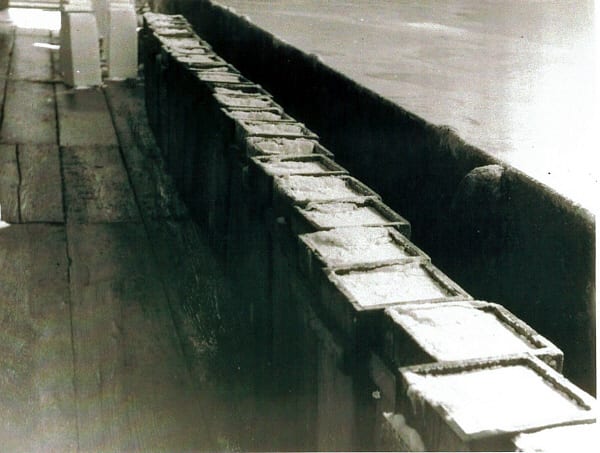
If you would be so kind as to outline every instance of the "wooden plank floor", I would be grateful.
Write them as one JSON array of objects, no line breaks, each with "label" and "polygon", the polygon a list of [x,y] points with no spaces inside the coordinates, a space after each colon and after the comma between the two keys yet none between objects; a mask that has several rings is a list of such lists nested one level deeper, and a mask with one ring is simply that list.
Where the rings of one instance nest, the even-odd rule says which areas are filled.
[{"label": "wooden plank floor", "polygon": [[20,180],[17,160],[16,145],[0,144],[0,220],[4,220],[11,223],[18,223],[20,220],[19,203],[19,184]]},{"label": "wooden plank floor", "polygon": [[29,31],[25,33],[16,34],[13,50],[12,62],[9,74],[10,78],[17,80],[25,80],[39,82],[48,82],[52,80],[53,74],[51,63],[51,52],[43,45],[49,42],[50,32],[37,32]]},{"label": "wooden plank floor", "polygon": [[[169,245],[169,238],[197,237],[182,202],[174,195],[173,184],[163,172],[153,140],[123,99],[133,92],[113,83],[110,89],[70,90],[57,80],[51,66],[56,50],[35,44],[51,37],[2,27],[0,31],[0,71],[8,75],[0,135],[0,442],[7,451],[168,451],[215,450],[214,413],[206,413],[207,402],[212,399],[196,376],[204,372],[202,359],[191,365],[184,351],[191,341],[182,342],[182,335],[187,335],[184,316],[175,301],[180,296],[214,298],[215,267],[203,242]],[[208,262],[199,267],[197,250]],[[190,274],[203,271],[202,279]],[[119,141],[113,123],[119,125]],[[177,256],[185,248],[186,256]]]},{"label": "wooden plank floor", "polygon": [[[5,25],[0,23],[0,106],[4,105],[6,83],[8,76],[8,72],[10,68],[10,58],[14,45],[14,31]],[[0,109],[0,121],[3,113]]]},{"label": "wooden plank floor", "polygon": [[62,198],[62,184],[59,148],[55,145],[30,145],[24,144],[17,147],[17,157],[19,165],[20,184],[19,189],[19,199],[20,217],[22,222],[40,222],[59,223],[64,222],[64,210]]},{"label": "wooden plank floor", "polygon": [[56,96],[60,141],[61,146],[118,145],[118,143],[104,96],[103,91],[99,89],[75,90],[65,88],[62,84],[58,84]]},{"label": "wooden plank floor", "polygon": [[68,220],[79,223],[90,223],[132,221],[139,221],[137,209],[126,171],[120,156],[118,146],[85,146],[83,147],[68,147],[62,148],[62,159],[65,188],[65,200]]},{"label": "wooden plank floor", "polygon": [[77,445],[77,420],[75,408],[75,394],[72,376],[73,364],[69,308],[69,292],[68,269],[65,228],[61,226],[27,224],[4,227],[0,231],[0,370],[0,437],[4,451],[73,451]]},{"label": "wooden plank floor", "polygon": [[0,130],[0,140],[5,143],[50,144],[56,144],[56,119],[54,89],[52,85],[47,83],[18,80],[9,78],[7,84],[3,121]]}]

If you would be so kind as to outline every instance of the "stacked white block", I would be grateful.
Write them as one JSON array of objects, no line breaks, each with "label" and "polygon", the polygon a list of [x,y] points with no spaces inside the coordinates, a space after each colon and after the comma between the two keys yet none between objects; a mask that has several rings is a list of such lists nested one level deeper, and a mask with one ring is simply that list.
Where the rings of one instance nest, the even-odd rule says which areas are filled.
[{"label": "stacked white block", "polygon": [[61,8],[60,57],[60,64],[64,80],[67,85],[78,87],[100,85],[102,81],[100,63],[98,29],[95,15],[89,0],[72,0],[69,4],[64,4]]},{"label": "stacked white block", "polygon": [[98,27],[99,35],[101,46],[101,55],[105,56],[107,49],[107,43],[109,32],[109,22],[108,15],[110,0],[91,0],[92,5],[95,13]]},{"label": "stacked white block", "polygon": [[108,27],[107,54],[108,74],[110,78],[114,79],[137,78],[138,59],[137,50],[138,50],[137,35],[137,17],[134,5],[128,0],[114,0],[110,2],[108,10]]}]

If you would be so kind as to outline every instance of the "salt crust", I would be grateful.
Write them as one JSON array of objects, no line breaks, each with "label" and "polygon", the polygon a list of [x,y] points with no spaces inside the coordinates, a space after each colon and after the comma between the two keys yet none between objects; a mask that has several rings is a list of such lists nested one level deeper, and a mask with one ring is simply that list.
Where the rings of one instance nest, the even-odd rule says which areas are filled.
[{"label": "salt crust", "polygon": [[335,266],[359,263],[374,262],[407,258],[411,256],[402,245],[396,241],[387,228],[367,227],[350,227],[341,229],[307,234],[312,244],[329,266]]},{"label": "salt crust", "polygon": [[595,423],[585,424],[570,425],[550,428],[530,433],[522,433],[515,437],[514,444],[518,451],[541,451],[574,452],[591,451],[593,446],[598,444],[598,432],[599,426]]},{"label": "salt crust", "polygon": [[153,27],[157,35],[161,37],[166,37],[173,38],[178,37],[182,38],[187,37],[192,37],[195,35],[191,31],[186,28],[173,28],[170,23],[165,26],[155,26]]},{"label": "salt crust", "polygon": [[182,50],[182,49],[177,50],[169,49],[171,55],[177,58],[177,60],[183,63],[191,63],[195,62],[195,56],[203,56],[212,54],[208,50],[203,47],[198,47],[193,49],[186,49]]},{"label": "salt crust", "polygon": [[[237,96],[240,95],[244,96],[245,95],[249,95],[248,93],[242,90],[234,88],[222,87],[215,87],[215,92],[220,94]],[[239,77],[239,74],[237,74],[229,72],[228,74],[230,74],[235,75]],[[244,112],[247,113],[249,112]]]},{"label": "salt crust", "polygon": [[148,22],[152,25],[153,29],[157,29],[164,28],[174,27],[178,25],[187,25],[187,22],[179,20],[172,20],[168,18],[162,18],[158,19],[152,18],[147,17]]},{"label": "salt crust", "polygon": [[175,49],[193,49],[201,46],[200,42],[197,38],[189,37],[182,37],[178,38],[164,37],[159,37],[159,38],[163,45]]},{"label": "salt crust", "polygon": [[189,24],[183,15],[169,15],[158,13],[154,13],[148,12],[143,14],[149,24],[151,24],[155,27],[173,26],[180,25],[189,25]]},{"label": "salt crust", "polygon": [[263,108],[268,107],[271,103],[270,99],[263,98],[250,96],[242,96],[224,95],[216,93],[215,98],[220,102],[225,105],[244,107]]},{"label": "salt crust", "polygon": [[258,134],[271,134],[275,135],[280,134],[296,134],[298,135],[303,133],[303,128],[301,125],[288,123],[253,123],[247,122],[249,123],[245,123],[246,126],[251,133]]},{"label": "salt crust", "polygon": [[273,161],[261,163],[269,173],[275,175],[284,175],[296,173],[321,173],[327,171],[327,168],[321,163],[317,161],[277,160]]},{"label": "salt crust", "polygon": [[307,200],[314,201],[340,199],[355,197],[359,195],[348,186],[345,179],[332,176],[323,176],[319,177],[307,176],[293,176],[279,178],[278,183],[283,190],[297,200]]},{"label": "salt crust", "polygon": [[343,285],[362,307],[367,307],[375,305],[445,298],[449,296],[448,292],[436,281],[431,277],[429,273],[420,266],[410,265],[393,265],[367,271],[353,271],[337,275]]},{"label": "salt crust", "polygon": [[282,119],[282,115],[276,112],[264,111],[234,111],[230,112],[231,116],[237,119],[248,120],[273,121],[280,120]]},{"label": "salt crust", "polygon": [[206,73],[212,73],[216,72],[221,73],[225,73],[230,72],[226,66],[222,66],[218,67],[213,67],[198,69],[195,70],[195,72],[198,76],[202,76]]},{"label": "salt crust", "polygon": [[200,80],[211,82],[209,81],[220,82],[226,82],[237,83],[241,81],[240,76],[237,74],[229,72],[224,72],[218,73],[214,72],[212,73],[208,73],[199,75]]},{"label": "salt crust", "polygon": [[329,228],[342,227],[356,225],[366,225],[386,223],[388,220],[380,213],[375,209],[369,206],[359,206],[355,203],[347,202],[336,202],[338,203],[317,204],[311,205],[304,211],[305,215],[315,223],[325,228]]},{"label": "salt crust", "polygon": [[553,387],[531,368],[521,365],[509,366],[466,371],[461,373],[428,375],[409,372],[404,375],[409,384],[408,395],[414,406],[421,406],[425,400],[431,405],[443,409],[447,421],[453,420],[465,434],[513,432],[533,426],[542,426],[582,415],[586,411]]},{"label": "salt crust", "polygon": [[316,143],[313,141],[305,139],[293,139],[273,138],[259,141],[253,141],[252,144],[265,154],[287,154],[304,155],[313,153]]},{"label": "salt crust", "polygon": [[438,360],[461,360],[526,352],[530,352],[534,349],[527,341],[499,320],[494,314],[475,308],[469,304],[435,304],[418,307],[401,307],[388,311],[396,322],[409,332],[421,346],[433,357]]},{"label": "salt crust", "polygon": [[[218,62],[215,57],[209,54],[200,54],[192,52],[184,52],[180,50],[177,56],[177,60],[181,63],[192,67],[199,66],[207,64],[213,65]],[[175,51],[171,53],[176,53]]]}]

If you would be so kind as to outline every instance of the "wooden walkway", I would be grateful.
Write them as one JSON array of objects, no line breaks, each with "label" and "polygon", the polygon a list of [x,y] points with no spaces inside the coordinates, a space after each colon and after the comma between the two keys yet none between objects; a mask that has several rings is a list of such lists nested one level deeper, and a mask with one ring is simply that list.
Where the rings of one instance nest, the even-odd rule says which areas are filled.
[{"label": "wooden walkway", "polygon": [[57,51],[46,45],[57,40],[48,33],[24,31],[0,23],[0,207],[0,444],[3,451],[174,451],[215,449],[213,432],[206,411],[207,390],[199,385],[195,368],[186,359],[186,332],[179,302],[193,291],[201,291],[208,273],[215,271],[208,258],[198,264],[198,256],[207,256],[206,248],[162,171],[155,144],[146,128],[141,88],[132,83],[110,83],[103,89],[69,90],[61,82],[56,67]]}]

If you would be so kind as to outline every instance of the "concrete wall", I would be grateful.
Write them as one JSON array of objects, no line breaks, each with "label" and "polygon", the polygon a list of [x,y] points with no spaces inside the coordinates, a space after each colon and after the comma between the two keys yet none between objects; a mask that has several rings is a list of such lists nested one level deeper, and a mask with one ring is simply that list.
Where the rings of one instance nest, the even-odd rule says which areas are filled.
[{"label": "concrete wall", "polygon": [[[363,91],[371,117],[357,110],[344,123],[361,120],[356,141],[382,127],[386,133],[371,141],[376,156],[328,151],[307,127],[293,120],[273,97],[213,51],[210,44],[196,36],[184,18],[149,14],[141,37],[149,120],[174,181],[227,273],[252,353],[250,374],[256,410],[250,418],[252,437],[241,444],[246,450],[462,450],[515,450],[520,435],[570,423],[588,430],[596,401],[561,375],[563,360],[568,363],[570,350],[562,351],[501,305],[479,301],[433,264],[443,262],[473,285],[505,292],[514,305],[542,324],[556,320],[555,329],[590,324],[589,318],[573,320],[531,300],[517,299],[541,270],[530,269],[523,278],[518,271],[522,258],[546,271],[569,275],[571,280],[558,283],[540,279],[537,292],[544,295],[546,283],[567,294],[583,284],[572,276],[573,269],[561,269],[570,254],[586,253],[562,242],[572,234],[581,234],[582,222],[564,223],[570,210],[559,198],[540,191],[522,175],[489,160],[450,135]],[[378,109],[387,110],[405,134],[395,136],[415,155],[395,154],[399,172],[381,172],[379,159],[390,166],[390,157],[374,145],[399,132]],[[402,207],[407,192],[420,203],[409,211],[422,222],[411,225],[415,236],[428,247],[425,252],[409,240],[411,229],[404,218],[385,206],[380,195]],[[339,212],[360,213],[366,207],[382,213],[379,218],[330,214]],[[340,161],[370,183],[379,193],[351,176]],[[528,229],[528,215],[545,226],[538,231]],[[423,224],[435,205],[441,217]],[[512,282],[496,283],[497,273],[503,271]],[[589,347],[564,340],[575,352]],[[442,204],[434,194],[439,192],[452,194]],[[547,243],[536,243],[533,239],[548,234]],[[549,263],[557,252],[566,259]],[[317,221],[314,213],[329,213]],[[253,124],[248,116],[264,118]],[[474,429],[468,420],[481,422]]]},{"label": "concrete wall", "polygon": [[[562,347],[566,354],[565,372],[577,383],[590,391],[595,392],[595,219],[590,213],[574,205],[525,175],[460,140],[452,131],[432,125],[368,90],[226,9],[205,0],[164,0],[156,2],[159,9],[183,13],[198,31],[224,57],[250,78],[268,89],[290,114],[304,122],[321,137],[322,143],[334,152],[338,161],[359,178],[376,189],[387,203],[408,218],[413,225],[414,241],[426,250],[448,274],[469,290],[475,297],[497,301],[508,307]],[[476,175],[459,186],[468,173],[478,166],[499,163],[505,171],[488,181]]]}]

